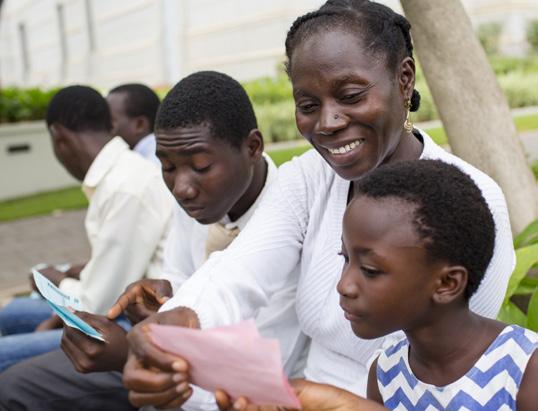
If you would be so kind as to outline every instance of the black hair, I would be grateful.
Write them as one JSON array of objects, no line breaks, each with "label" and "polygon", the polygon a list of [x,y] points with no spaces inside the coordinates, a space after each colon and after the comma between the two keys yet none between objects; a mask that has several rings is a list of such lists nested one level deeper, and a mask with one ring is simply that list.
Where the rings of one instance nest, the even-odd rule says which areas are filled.
[{"label": "black hair", "polygon": [[400,162],[380,167],[358,182],[357,195],[376,199],[389,198],[400,199],[415,205],[413,224],[419,237],[424,243],[430,261],[442,261],[463,266],[468,270],[468,280],[464,295],[466,301],[477,290],[493,254],[495,239],[495,224],[489,208],[480,190],[471,178],[457,167],[438,160],[416,160]]},{"label": "black hair", "polygon": [[165,97],[158,112],[156,122],[156,129],[172,129],[180,127],[189,127],[204,124],[208,124],[213,137],[227,140],[234,147],[239,147],[253,129],[257,129],[257,120],[249,98],[241,84],[226,74],[213,71],[201,71],[189,75],[176,84]]},{"label": "black hair", "polygon": [[153,130],[155,125],[155,118],[160,104],[160,100],[157,94],[152,89],[145,85],[137,83],[130,83],[118,86],[110,90],[108,94],[117,93],[125,93],[127,96],[125,100],[125,110],[128,117],[132,118],[142,116],[147,118],[149,122],[150,130]]},{"label": "black hair", "polygon": [[[285,45],[287,59],[286,70],[289,76],[291,69],[291,63],[293,52],[298,44],[315,33],[340,28],[353,33],[360,33],[364,43],[372,52],[383,56],[389,69],[394,71],[398,63],[405,57],[413,57],[413,46],[410,34],[411,25],[406,18],[384,5],[367,0],[329,0],[317,10],[308,13],[296,19],[287,33]],[[417,111],[420,105],[420,95],[417,90],[413,90],[410,111]]]},{"label": "black hair", "polygon": [[46,117],[47,126],[51,126],[54,123],[58,123],[70,130],[76,132],[92,131],[99,132],[110,132],[112,128],[111,115],[108,105],[104,97],[98,92],[90,87],[79,85],[74,85],[59,90],[52,98],[47,108]]}]

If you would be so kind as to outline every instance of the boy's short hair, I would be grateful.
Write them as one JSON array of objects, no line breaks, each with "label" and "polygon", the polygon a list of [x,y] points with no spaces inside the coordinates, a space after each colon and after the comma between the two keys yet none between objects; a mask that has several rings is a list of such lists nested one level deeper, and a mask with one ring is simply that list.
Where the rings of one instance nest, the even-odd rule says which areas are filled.
[{"label": "boy's short hair", "polygon": [[111,116],[108,104],[104,97],[98,92],[90,87],[79,85],[74,85],[62,89],[55,94],[49,103],[46,114],[46,122],[48,127],[54,123],[58,123],[70,130],[76,132],[90,131],[101,132],[110,132],[112,128]]},{"label": "boy's short hair", "polygon": [[495,224],[490,210],[480,190],[470,176],[461,171],[458,167],[438,160],[417,160],[400,162],[380,167],[359,181],[357,196],[364,196],[376,199],[387,198],[401,199],[416,206],[413,223],[419,237],[424,243],[427,254],[431,261],[442,261],[463,266],[468,270],[468,281],[464,295],[466,301],[476,291],[493,255],[495,236]]},{"label": "boy's short hair", "polygon": [[227,140],[233,147],[239,147],[252,130],[257,128],[257,123],[254,111],[248,96],[241,84],[226,74],[213,71],[201,71],[187,76],[174,86],[163,100],[158,112],[155,129],[168,130],[183,127],[189,127],[207,124],[211,131],[212,137]]},{"label": "boy's short hair", "polygon": [[144,84],[136,83],[129,83],[120,85],[110,90],[108,94],[117,93],[125,93],[127,97],[124,102],[125,104],[125,111],[128,117],[132,118],[142,116],[148,119],[150,130],[154,130],[156,115],[160,104],[160,100],[157,94],[150,88]]}]

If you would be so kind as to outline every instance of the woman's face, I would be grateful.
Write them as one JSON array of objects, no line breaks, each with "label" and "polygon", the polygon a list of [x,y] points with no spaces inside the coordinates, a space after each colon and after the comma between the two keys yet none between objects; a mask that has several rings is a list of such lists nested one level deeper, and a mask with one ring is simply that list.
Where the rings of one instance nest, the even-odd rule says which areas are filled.
[{"label": "woman's face", "polygon": [[398,151],[405,151],[400,143],[406,134],[403,128],[406,112],[403,101],[411,94],[414,83],[414,66],[406,70],[398,67],[395,73],[390,71],[382,57],[365,49],[360,38],[337,28],[333,31],[316,34],[297,45],[291,57],[291,78],[296,106],[296,121],[299,132],[306,138],[341,177],[348,180],[356,180],[370,170],[398,156]]}]

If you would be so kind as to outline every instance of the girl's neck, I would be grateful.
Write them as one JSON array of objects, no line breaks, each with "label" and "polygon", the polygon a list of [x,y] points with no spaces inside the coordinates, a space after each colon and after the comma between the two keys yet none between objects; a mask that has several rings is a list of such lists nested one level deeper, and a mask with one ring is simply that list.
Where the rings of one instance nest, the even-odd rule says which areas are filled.
[{"label": "girl's neck", "polygon": [[470,311],[467,306],[456,307],[434,316],[435,320],[426,326],[405,332],[410,344],[409,357],[409,364],[413,372],[418,379],[426,383],[438,386],[445,386],[461,378],[469,371],[499,334],[505,326],[505,324],[479,316]]}]

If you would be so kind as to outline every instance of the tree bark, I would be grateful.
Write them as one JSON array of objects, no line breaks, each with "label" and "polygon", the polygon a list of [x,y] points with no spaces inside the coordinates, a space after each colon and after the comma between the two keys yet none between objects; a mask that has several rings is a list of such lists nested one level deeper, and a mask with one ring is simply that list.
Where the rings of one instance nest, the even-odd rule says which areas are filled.
[{"label": "tree bark", "polygon": [[528,165],[505,97],[488,62],[486,55],[473,31],[470,20],[459,0],[401,0],[403,9],[412,26],[412,35],[418,57],[448,137],[452,152],[490,175],[501,187],[507,200],[513,232],[518,234],[532,221],[538,217],[538,191],[535,179]]}]

